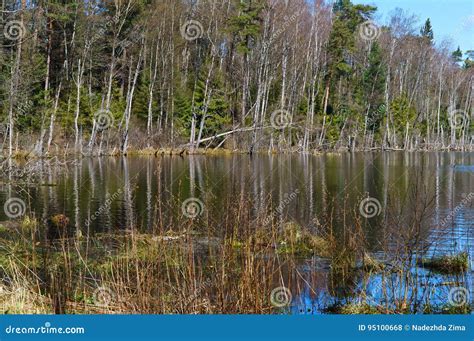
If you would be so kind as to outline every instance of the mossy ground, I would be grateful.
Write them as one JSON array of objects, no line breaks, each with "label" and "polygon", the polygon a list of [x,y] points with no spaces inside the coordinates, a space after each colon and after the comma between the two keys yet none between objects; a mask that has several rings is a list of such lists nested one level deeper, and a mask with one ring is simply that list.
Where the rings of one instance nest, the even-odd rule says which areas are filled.
[{"label": "mossy ground", "polygon": [[[157,306],[167,312],[188,312],[186,304],[177,310],[173,310],[174,302],[188,302],[183,292],[189,292],[193,304],[202,299],[194,293],[208,291],[196,311],[206,312],[218,311],[219,307],[211,307],[209,298],[225,292],[245,293],[249,290],[258,292],[259,285],[271,285],[271,279],[263,282],[256,274],[279,273],[270,265],[277,259],[293,260],[314,257],[324,258],[330,265],[329,269],[335,289],[352,286],[349,279],[383,273],[390,274],[390,269],[367,253],[355,257],[346,249],[340,250],[332,238],[315,234],[292,222],[284,224],[280,230],[256,229],[244,237],[233,236],[202,244],[204,238],[211,241],[211,237],[200,235],[195,232],[164,232],[160,234],[131,233],[99,234],[92,237],[59,234],[57,238],[51,239],[36,219],[26,217],[21,221],[0,224],[0,276],[9,279],[0,283],[2,292],[7,294],[0,297],[0,309],[5,313],[51,313],[54,288],[48,287],[49,278],[60,272],[68,284],[60,290],[67,290],[69,312],[80,313],[95,312],[98,308],[93,303],[93,293],[99,282],[113,288],[123,305],[118,311],[127,312],[130,296],[145,291],[142,304],[151,311]],[[391,313],[378,306],[351,300],[346,301],[355,303],[335,304],[326,308],[326,312],[342,314],[370,314]],[[468,265],[466,253],[454,256],[437,258],[423,263],[424,267],[432,267],[449,273],[466,271]],[[435,306],[426,304],[425,313],[468,314],[472,312],[470,306],[455,307],[451,305]],[[69,221],[66,216],[56,215],[47,220],[54,229],[65,230]],[[199,268],[195,267],[195,252],[205,249],[205,257],[200,260]],[[262,267],[260,272],[252,272],[257,261]],[[398,313],[411,313],[406,307],[395,310]],[[262,305],[255,312],[270,311]],[[155,286],[154,280],[167,280]],[[203,288],[195,285],[202,282],[207,283]],[[268,265],[272,271],[262,269]]]},{"label": "mossy ground", "polygon": [[382,310],[378,309],[378,308],[368,304],[364,303],[352,303],[342,304],[338,303],[328,307],[324,312],[332,314],[353,315],[359,315],[361,314],[366,315],[381,314]]},{"label": "mossy ground", "polygon": [[301,257],[308,257],[315,255],[322,257],[326,257],[330,256],[333,245],[329,238],[324,238],[321,236],[316,235],[304,229],[300,226],[294,223],[288,223],[283,227],[283,231],[278,237],[277,252],[281,254],[289,254]]},{"label": "mossy ground", "polygon": [[422,259],[419,263],[419,265],[427,269],[437,272],[445,274],[459,274],[464,273],[468,270],[469,266],[469,259],[467,251],[459,254],[453,255],[448,255],[436,258],[428,259]]}]

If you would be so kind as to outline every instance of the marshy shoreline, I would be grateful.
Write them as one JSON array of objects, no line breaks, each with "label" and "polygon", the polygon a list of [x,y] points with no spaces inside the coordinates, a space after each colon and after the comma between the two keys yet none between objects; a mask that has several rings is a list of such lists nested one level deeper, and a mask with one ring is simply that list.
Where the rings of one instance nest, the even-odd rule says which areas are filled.
[{"label": "marshy shoreline", "polygon": [[[472,303],[467,299],[452,303],[453,294],[465,292],[470,274],[468,252],[426,256],[426,243],[416,241],[425,229],[416,213],[401,231],[395,216],[386,219],[385,227],[387,244],[379,246],[377,252],[369,251],[364,221],[355,216],[354,224],[335,226],[330,218],[320,221],[317,229],[304,227],[289,219],[282,220],[269,207],[256,216],[252,212],[251,198],[242,198],[237,202],[225,204],[225,217],[218,229],[214,222],[207,219],[182,217],[171,227],[156,221],[151,232],[136,228],[106,233],[90,231],[83,226],[79,229],[72,225],[69,217],[61,214],[49,217],[26,217],[0,224],[0,261],[1,281],[0,308],[4,314],[242,314],[315,314],[324,313],[347,314],[472,314]],[[354,211],[348,209],[343,215],[352,216]],[[419,213],[427,208],[414,207]],[[396,249],[390,242],[397,240]]]},{"label": "marshy shoreline", "polygon": [[[13,152],[11,159],[16,160],[40,159],[59,158],[64,159],[82,157],[94,157],[159,156],[182,156],[203,155],[208,156],[219,155],[284,155],[313,155],[336,154],[359,153],[367,152],[376,153],[397,153],[401,152],[408,153],[423,152],[421,153],[450,152],[462,152],[469,153],[474,152],[474,141],[469,145],[464,146],[436,145],[430,145],[422,147],[411,148],[385,147],[382,146],[369,148],[363,147],[349,148],[318,148],[308,151],[302,151],[297,148],[273,149],[269,148],[260,150],[244,149],[239,148],[234,149],[218,147],[214,148],[192,148],[187,145],[183,145],[174,147],[156,147],[136,148],[130,147],[126,152],[122,152],[117,148],[99,151],[93,150],[79,152],[68,148],[58,148],[45,152],[40,152],[30,149],[18,149]],[[4,150],[4,157],[0,156],[0,160],[6,161],[10,158]]]},{"label": "marshy shoreline", "polygon": [[464,4],[457,4],[451,29],[436,26],[439,13],[426,6],[421,23],[406,3],[393,11],[349,0],[83,1],[9,1],[1,1],[0,49],[0,314],[473,314],[474,275],[474,152],[473,117],[474,53],[470,46],[452,46],[444,33],[464,36]]}]

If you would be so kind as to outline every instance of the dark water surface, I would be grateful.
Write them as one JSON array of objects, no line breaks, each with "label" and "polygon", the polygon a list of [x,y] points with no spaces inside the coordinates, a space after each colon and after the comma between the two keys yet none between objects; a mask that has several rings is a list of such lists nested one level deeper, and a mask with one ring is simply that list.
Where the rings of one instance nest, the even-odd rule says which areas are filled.
[{"label": "dark water surface", "polygon": [[[424,188],[423,196],[430,202],[431,215],[422,239],[428,246],[426,254],[448,254],[465,251],[469,253],[472,270],[474,235],[474,153],[398,153],[372,153],[330,154],[318,156],[268,156],[264,155],[198,156],[182,157],[172,156],[115,158],[109,157],[76,160],[66,167],[58,167],[50,163],[35,167],[35,179],[14,181],[5,174],[0,189],[0,203],[12,197],[21,198],[26,204],[27,212],[43,220],[55,214],[64,214],[70,218],[74,229],[87,233],[113,232],[134,229],[149,233],[157,224],[177,228],[174,224],[183,214],[183,202],[191,198],[198,204],[189,208],[191,213],[196,212],[215,222],[215,229],[219,234],[219,223],[225,213],[225,208],[242,198],[251,197],[255,216],[268,211],[283,221],[292,221],[308,229],[315,229],[322,216],[332,216],[335,225],[344,225],[342,211],[360,212],[361,199],[369,197],[376,199],[380,205],[378,214],[372,219],[361,218],[367,232],[370,252],[383,258],[379,245],[384,236],[382,225],[389,201],[398,202],[406,207],[416,206],[420,200],[411,203],[409,194],[416,185]],[[293,298],[293,312],[312,313],[321,309],[314,304],[324,299],[331,300],[325,289],[327,282],[327,265],[323,259],[305,259],[300,264],[300,275],[309,284],[303,294]],[[444,278],[432,276],[429,286],[442,282]],[[0,221],[9,220],[4,211],[0,209]],[[378,280],[375,276],[370,283],[376,289]],[[468,277],[472,289],[472,271]],[[441,234],[439,224],[445,226]],[[374,291],[374,297],[381,296]]]}]

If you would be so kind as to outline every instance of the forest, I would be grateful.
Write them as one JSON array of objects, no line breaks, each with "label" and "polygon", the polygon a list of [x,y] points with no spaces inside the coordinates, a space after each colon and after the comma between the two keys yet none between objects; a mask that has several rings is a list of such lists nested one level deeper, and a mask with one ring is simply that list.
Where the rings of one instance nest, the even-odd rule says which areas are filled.
[{"label": "forest", "polygon": [[[406,10],[407,2],[394,0],[392,12],[353,0],[1,0],[0,17],[0,214],[0,314],[319,314],[472,314],[473,310],[474,246],[474,140],[473,127],[474,46],[458,46],[474,20],[461,21],[471,0],[445,11],[456,18],[458,27],[442,27],[437,12],[427,7],[420,18]],[[452,41],[440,37],[453,31]]]},{"label": "forest", "polygon": [[[453,47],[451,42],[436,42],[430,18],[419,18],[401,9],[393,10],[385,24],[376,22],[377,7],[354,4],[349,0],[338,0],[333,3],[325,0],[80,0],[3,0],[1,6],[0,37],[0,134],[3,158],[24,155],[41,157],[54,154],[70,153],[87,155],[122,154],[141,152],[173,151],[191,153],[208,150],[225,150],[243,152],[287,152],[310,153],[327,151],[366,150],[473,150],[472,124],[474,75],[474,51]],[[459,31],[473,23],[459,23]]]}]

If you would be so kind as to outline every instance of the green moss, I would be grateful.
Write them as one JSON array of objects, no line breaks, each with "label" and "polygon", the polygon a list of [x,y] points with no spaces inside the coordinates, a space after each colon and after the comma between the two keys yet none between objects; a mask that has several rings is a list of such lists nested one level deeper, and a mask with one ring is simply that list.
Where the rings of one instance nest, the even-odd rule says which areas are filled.
[{"label": "green moss", "polygon": [[425,314],[437,314],[458,315],[467,315],[472,314],[473,311],[471,306],[467,303],[463,305],[459,306],[457,306],[447,303],[448,304],[438,305],[433,305],[429,304],[425,305],[423,312]]},{"label": "green moss", "polygon": [[20,229],[27,231],[31,231],[35,229],[38,225],[37,220],[35,219],[29,218],[31,217],[26,216],[21,223],[20,227],[22,228]]},{"label": "green moss", "polygon": [[9,233],[10,235],[10,229],[9,231],[8,227],[4,226],[5,225],[0,224],[0,244],[2,241],[2,239],[7,238],[8,238]]},{"label": "green moss", "polygon": [[237,249],[241,249],[244,245],[241,241],[234,239],[232,239],[230,243],[231,243],[232,248]]},{"label": "green moss", "polygon": [[186,256],[182,247],[171,239],[171,233],[168,233],[164,236],[154,236],[146,234],[137,234],[133,236],[127,235],[111,237],[104,235],[95,240],[99,244],[95,246],[105,250],[105,247],[101,245],[112,243],[121,245],[121,248],[117,250],[113,254],[109,254],[105,257],[95,257],[93,262],[90,258],[88,265],[90,267],[98,273],[105,274],[111,274],[114,268],[122,266],[124,264],[137,262],[143,265],[153,266],[159,264],[178,268],[183,267],[186,262]]},{"label": "green moss", "polygon": [[431,270],[436,272],[448,274],[455,274],[464,273],[468,270],[469,266],[468,252],[464,252],[459,254],[450,256],[443,256],[438,258],[426,259],[422,259],[418,264],[423,267]]},{"label": "green moss", "polygon": [[342,307],[341,312],[343,314],[349,315],[362,314],[379,314],[379,310],[374,307],[370,305],[366,304],[349,304]]},{"label": "green moss", "polygon": [[370,255],[366,254],[363,259],[362,265],[356,268],[366,272],[375,273],[381,272],[385,269],[385,265],[377,260],[371,257]]},{"label": "green moss", "polygon": [[343,304],[337,303],[326,308],[324,312],[334,314],[353,315],[357,315],[361,314],[368,315],[379,314],[381,313],[377,308],[366,303],[351,303]]},{"label": "green moss", "polygon": [[294,223],[289,223],[285,225],[282,236],[278,240],[277,252],[281,254],[290,254],[303,257],[314,255],[325,257],[329,256],[330,252],[331,243],[327,240],[319,236],[314,235],[309,232],[304,230],[298,225]]}]

